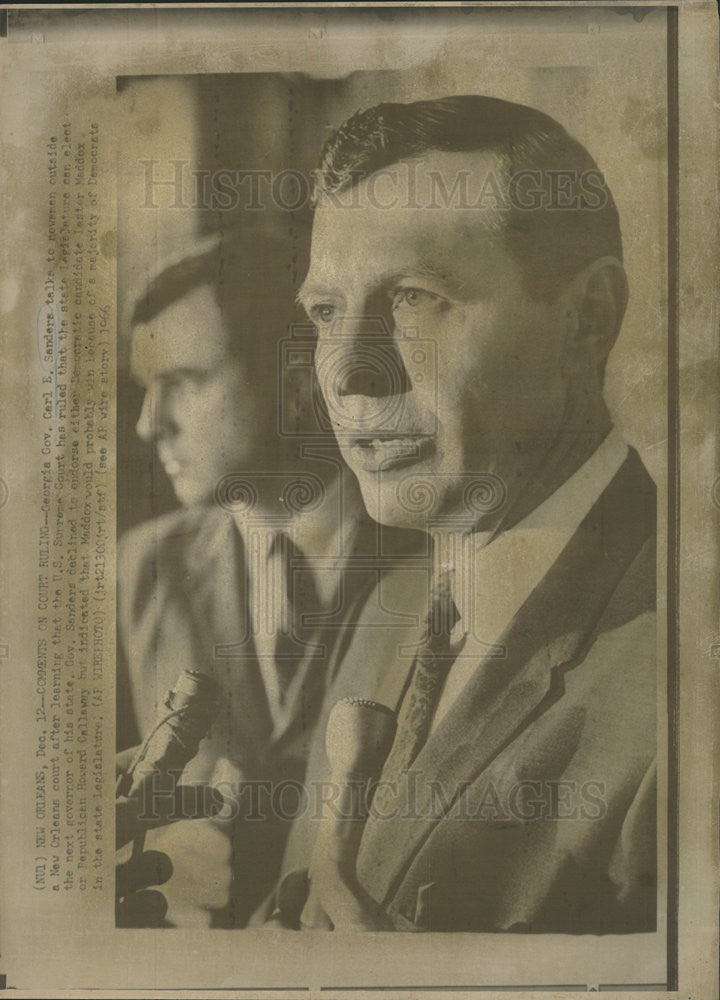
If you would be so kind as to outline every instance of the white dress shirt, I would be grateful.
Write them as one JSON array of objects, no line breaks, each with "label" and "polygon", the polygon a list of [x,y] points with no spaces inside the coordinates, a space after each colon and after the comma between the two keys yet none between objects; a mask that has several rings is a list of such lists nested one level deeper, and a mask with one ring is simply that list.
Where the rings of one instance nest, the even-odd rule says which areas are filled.
[{"label": "white dress shirt", "polygon": [[293,695],[296,684],[288,691],[286,673],[275,657],[279,634],[291,631],[292,608],[290,603],[286,561],[282,547],[275,544],[279,533],[287,534],[296,548],[308,562],[312,570],[319,603],[318,613],[333,607],[353,537],[357,534],[360,515],[348,502],[337,506],[342,495],[337,484],[328,487],[325,500],[318,510],[292,518],[262,518],[255,516],[250,520],[240,517],[235,519],[245,546],[249,593],[248,602],[253,640],[275,730],[280,733],[287,725],[293,712]]},{"label": "white dress shirt", "polygon": [[445,715],[483,659],[491,652],[502,655],[499,640],[521,607],[546,575],[595,503],[625,461],[629,448],[614,428],[586,462],[545,501],[514,527],[491,540],[488,534],[473,534],[457,539],[453,551],[437,554],[437,570],[454,570],[453,595],[460,618],[451,635],[458,654],[449,672],[432,723],[433,730]]}]

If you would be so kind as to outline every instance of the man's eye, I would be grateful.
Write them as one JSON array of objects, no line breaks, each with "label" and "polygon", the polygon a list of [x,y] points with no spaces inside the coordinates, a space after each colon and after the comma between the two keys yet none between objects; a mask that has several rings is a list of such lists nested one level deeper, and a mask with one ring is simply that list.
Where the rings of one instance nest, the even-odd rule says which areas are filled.
[{"label": "man's eye", "polygon": [[313,306],[309,309],[311,318],[316,324],[323,325],[327,325],[332,322],[336,314],[336,306],[326,303],[322,303]]},{"label": "man's eye", "polygon": [[205,383],[209,377],[210,371],[203,369],[185,369],[180,371],[165,375],[163,380],[166,388],[171,390],[180,391],[199,387]]},{"label": "man's eye", "polygon": [[396,290],[393,296],[393,308],[397,308],[406,307],[416,309],[425,306],[429,306],[439,303],[440,297],[423,289],[411,287],[404,287]]}]

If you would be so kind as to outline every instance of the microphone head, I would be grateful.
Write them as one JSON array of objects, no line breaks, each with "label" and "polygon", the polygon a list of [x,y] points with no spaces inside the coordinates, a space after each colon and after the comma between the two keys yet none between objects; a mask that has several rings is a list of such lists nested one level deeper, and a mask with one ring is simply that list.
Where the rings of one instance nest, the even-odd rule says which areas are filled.
[{"label": "microphone head", "polygon": [[346,697],[335,704],[328,719],[326,734],[326,750],[334,777],[347,776],[368,780],[378,777],[394,740],[397,722],[395,712],[383,704],[357,697]]},{"label": "microphone head", "polygon": [[127,774],[125,784],[129,784],[128,796],[138,796],[146,782],[151,782],[155,772],[182,771],[197,753],[200,741],[205,738],[220,709],[220,687],[212,677],[198,672],[185,670],[181,673],[158,713],[158,721],[146,739]]},{"label": "microphone head", "polygon": [[198,742],[205,737],[216,717],[220,707],[220,687],[213,678],[200,672],[184,670],[179,676],[166,701],[166,707],[172,710],[182,710],[182,714],[169,722],[172,728],[182,731],[186,738]]}]

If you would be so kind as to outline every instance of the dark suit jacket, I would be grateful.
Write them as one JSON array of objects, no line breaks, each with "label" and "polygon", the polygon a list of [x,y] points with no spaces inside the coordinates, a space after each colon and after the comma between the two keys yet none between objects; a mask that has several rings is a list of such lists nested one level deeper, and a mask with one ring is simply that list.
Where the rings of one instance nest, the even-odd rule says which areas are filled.
[{"label": "dark suit jacket", "polygon": [[[656,924],[656,815],[654,769],[657,727],[655,581],[655,487],[633,451],[552,568],[518,613],[501,639],[506,656],[486,658],[438,725],[394,793],[366,823],[358,858],[359,881],[392,917],[397,929],[443,931],[516,931],[570,933],[621,933],[652,930]],[[374,697],[397,708],[402,696],[403,677],[384,678],[381,664],[391,662],[398,637],[358,630],[326,702],[308,767],[308,786],[328,779],[329,768],[320,734],[329,710],[338,698],[351,694]],[[314,833],[307,814],[291,833],[283,871],[307,867]],[[420,603],[420,585],[413,599],[402,573],[384,581],[386,606],[396,598]]]},{"label": "dark suit jacket", "polygon": [[184,781],[211,781],[218,758],[229,760],[246,789],[240,794],[239,815],[252,821],[235,823],[233,841],[233,899],[229,909],[214,916],[219,926],[242,926],[276,879],[291,818],[274,810],[268,788],[282,783],[303,781],[311,735],[321,706],[329,667],[341,658],[348,641],[348,623],[352,623],[382,574],[382,560],[413,553],[421,542],[417,533],[384,533],[369,518],[361,522],[348,555],[350,568],[343,574],[336,607],[319,617],[312,638],[314,645],[298,662],[290,691],[291,707],[285,726],[274,727],[251,634],[247,590],[246,560],[243,541],[231,516],[220,508],[181,510],[140,526],[123,536],[118,551],[117,748],[136,746],[152,726],[165,697],[182,670],[199,670],[216,678],[222,690],[222,707],[219,717],[183,776]]},{"label": "dark suit jacket", "polygon": [[[223,692],[223,710],[208,739],[202,742],[199,754],[188,766],[187,777],[206,781],[219,754],[230,758],[248,779],[254,778],[271,745],[274,756],[284,751],[302,757],[302,734],[306,741],[311,727],[301,714],[291,713],[290,724],[281,731],[275,731],[251,634],[247,591],[246,560],[243,541],[231,517],[219,508],[198,508],[172,513],[128,532],[120,541],[118,561],[118,749],[136,744],[153,723],[159,705],[183,669],[200,670],[215,677]],[[320,679],[325,659],[308,656],[297,667],[307,686]]]}]

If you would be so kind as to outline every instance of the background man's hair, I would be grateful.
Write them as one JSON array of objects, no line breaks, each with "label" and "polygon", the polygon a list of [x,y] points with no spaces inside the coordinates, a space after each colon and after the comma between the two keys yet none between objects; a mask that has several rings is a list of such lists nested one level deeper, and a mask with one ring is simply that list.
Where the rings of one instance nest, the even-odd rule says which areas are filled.
[{"label": "background man's hair", "polygon": [[194,252],[188,247],[189,253],[166,265],[161,265],[135,302],[130,321],[131,326],[150,322],[166,308],[200,287],[209,287],[221,311],[230,351],[239,355],[248,350],[256,355],[264,350],[275,353],[278,340],[286,335],[288,326],[294,319],[294,289],[291,276],[291,246],[273,237],[252,230],[213,241],[209,248]]},{"label": "background man's hair", "polygon": [[[553,118],[531,107],[476,94],[405,104],[388,102],[354,114],[326,140],[316,176],[316,200],[359,183],[362,179],[401,160],[417,158],[432,150],[455,152],[490,152],[496,155],[500,172],[499,180],[508,210],[502,212],[498,235],[522,270],[528,292],[538,298],[553,298],[565,282],[595,260],[608,254],[622,261],[622,241],[617,210],[611,192],[590,153]],[[568,194],[558,195],[558,171],[567,171],[577,179],[569,195],[581,197],[575,208],[567,207]]]},{"label": "background man's hair", "polygon": [[[278,392],[278,405],[292,406],[297,422],[298,440],[306,433],[322,432],[323,449],[330,457],[336,454],[337,446],[325,405],[315,379],[311,386],[312,399],[307,402],[315,415],[300,416],[307,388],[303,383],[299,389],[294,382],[303,372],[278,370],[278,344],[291,334],[300,317],[295,301],[296,290],[293,273],[305,264],[304,251],[289,240],[283,241],[248,226],[239,233],[195,243],[203,248],[199,251],[186,244],[158,266],[156,273],[136,299],[130,317],[130,328],[150,322],[167,308],[201,287],[208,287],[219,305],[229,351],[242,362],[257,392]],[[198,327],[196,334],[198,341],[202,339],[203,329]]]}]

